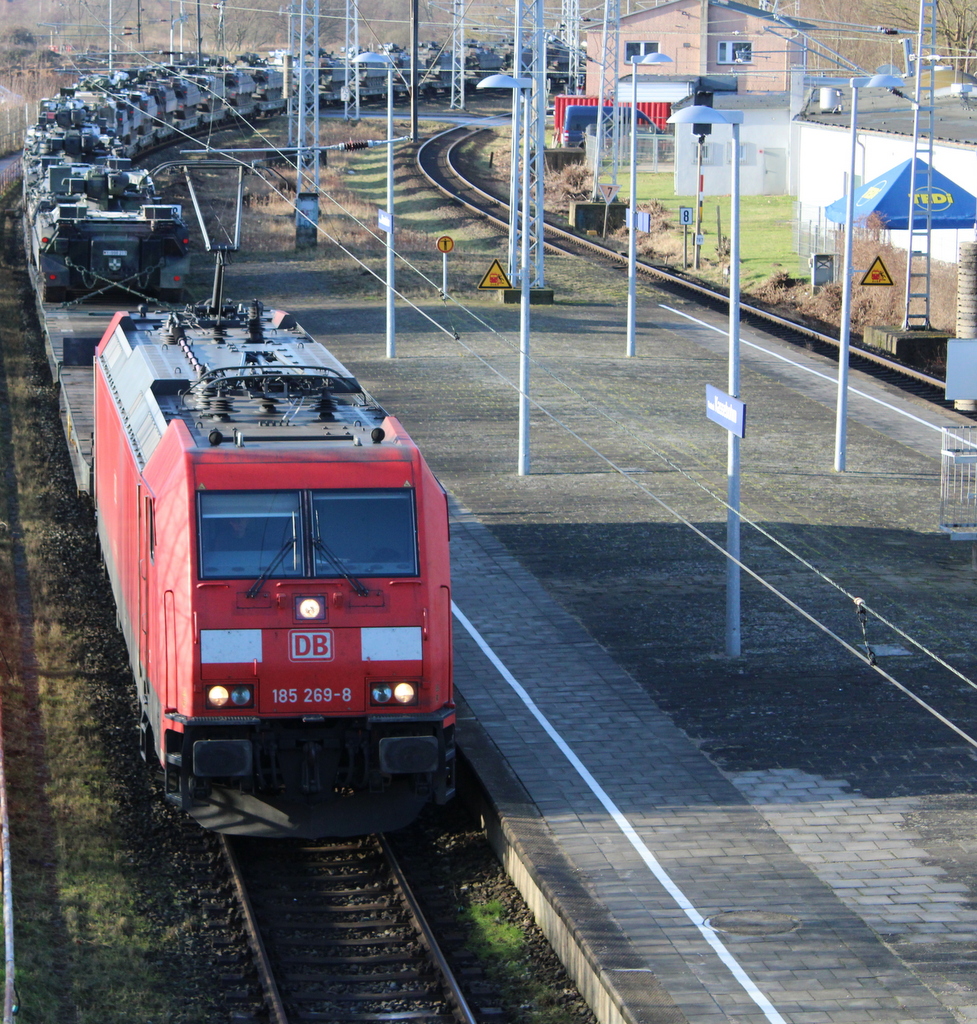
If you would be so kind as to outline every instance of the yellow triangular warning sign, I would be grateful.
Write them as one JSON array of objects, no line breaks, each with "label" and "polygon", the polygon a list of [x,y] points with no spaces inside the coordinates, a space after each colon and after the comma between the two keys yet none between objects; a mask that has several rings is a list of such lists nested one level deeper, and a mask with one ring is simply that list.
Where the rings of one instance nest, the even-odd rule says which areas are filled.
[{"label": "yellow triangular warning sign", "polygon": [[861,281],[861,285],[876,286],[893,286],[894,282],[883,262],[881,257],[877,257]]},{"label": "yellow triangular warning sign", "polygon": [[497,259],[495,260],[478,285],[478,289],[508,289],[512,288],[511,282]]}]

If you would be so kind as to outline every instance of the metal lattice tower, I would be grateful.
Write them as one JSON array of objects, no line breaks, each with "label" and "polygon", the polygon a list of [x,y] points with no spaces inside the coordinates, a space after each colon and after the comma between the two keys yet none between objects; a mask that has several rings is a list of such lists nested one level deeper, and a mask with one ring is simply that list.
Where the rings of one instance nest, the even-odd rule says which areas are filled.
[{"label": "metal lattice tower", "polygon": [[292,18],[295,24],[294,41],[295,100],[291,107],[289,138],[294,139],[296,167],[295,242],[297,248],[310,248],[317,245],[319,209],[318,205],[320,152],[319,131],[319,0],[299,0],[298,10]]},{"label": "metal lattice tower", "polygon": [[[515,10],[513,76],[533,78],[533,85],[529,108],[529,213],[530,231],[529,248],[530,288],[544,288],[543,203],[546,112],[546,55],[543,0],[517,0]],[[521,281],[520,257],[522,236],[521,197],[520,185],[523,171],[522,132],[522,108],[518,96],[514,96],[513,111],[513,146],[519,147],[519,159],[512,163],[514,173],[510,181],[510,202],[509,263],[510,279],[514,285]]]},{"label": "metal lattice tower", "polygon": [[597,200],[599,180],[608,138],[611,154],[611,185],[617,185],[618,177],[620,122],[617,98],[617,92],[620,62],[620,0],[605,0],[603,30],[602,61],[602,73],[600,95],[601,113],[597,125],[594,173],[593,198]]},{"label": "metal lattice tower", "polygon": [[582,59],[580,44],[580,31],[581,25],[579,0],[562,0],[561,9],[561,39],[568,49],[569,65],[569,91],[574,94],[579,90],[583,76]]},{"label": "metal lattice tower", "polygon": [[297,152],[296,160],[299,177],[297,184],[297,192],[318,192],[319,182],[319,64],[319,0],[300,0],[297,17],[295,63],[296,91],[297,95],[295,137]]},{"label": "metal lattice tower", "polygon": [[359,18],[356,0],[346,0],[345,19],[344,76],[344,89],[342,93],[345,120],[353,119],[358,120],[360,115],[360,68],[351,63],[353,57],[359,54]]},{"label": "metal lattice tower", "polygon": [[464,0],[453,0],[452,9],[451,85],[449,109],[465,109],[465,39]]},{"label": "metal lattice tower", "polygon": [[298,95],[293,86],[297,80],[295,76],[295,58],[301,48],[299,36],[299,21],[297,4],[293,2],[289,9],[289,47],[284,66],[284,80],[283,87],[287,100],[288,145],[292,147],[296,145],[296,140],[298,116]]},{"label": "metal lattice tower", "polygon": [[[908,223],[909,227],[905,300],[904,329],[930,329],[932,212],[931,201],[933,146],[935,123],[935,74],[937,31],[937,0],[921,0],[915,69],[916,75],[913,138],[913,155],[911,168]],[[925,197],[923,215],[918,213],[916,201],[917,194]]]}]

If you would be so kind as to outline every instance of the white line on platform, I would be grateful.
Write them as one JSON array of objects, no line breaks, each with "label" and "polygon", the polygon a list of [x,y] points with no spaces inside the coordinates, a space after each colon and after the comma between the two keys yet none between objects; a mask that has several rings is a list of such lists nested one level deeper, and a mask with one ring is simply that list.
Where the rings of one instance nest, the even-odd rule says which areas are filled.
[{"label": "white line on platform", "polygon": [[771,1024],[786,1024],[785,1020],[753,981],[680,888],[671,878],[628,820],[537,706],[524,688],[505,666],[471,622],[452,600],[453,614],[555,744],[568,760],[581,778],[604,807],[655,877],[698,930],[738,983],[760,1009]]},{"label": "white line on platform", "polygon": [[[873,402],[919,424],[937,432],[942,432],[942,427],[912,414],[907,411],[882,400],[875,396],[850,386],[849,392]],[[741,338],[741,344],[773,357],[830,382],[836,384],[837,378],[817,370],[810,366],[791,359],[777,352]],[[672,307],[659,303],[660,307],[725,336],[728,332],[726,328],[722,328],[699,319]]]}]

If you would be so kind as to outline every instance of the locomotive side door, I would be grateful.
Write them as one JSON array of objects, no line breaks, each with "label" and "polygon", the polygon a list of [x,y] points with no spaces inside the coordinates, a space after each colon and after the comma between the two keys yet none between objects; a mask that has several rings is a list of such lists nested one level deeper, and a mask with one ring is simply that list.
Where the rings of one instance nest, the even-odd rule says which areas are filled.
[{"label": "locomotive side door", "polygon": [[140,695],[143,699],[148,695],[150,664],[150,625],[151,605],[149,581],[155,558],[155,498],[150,489],[143,483],[139,485],[138,504],[138,636],[140,678]]}]

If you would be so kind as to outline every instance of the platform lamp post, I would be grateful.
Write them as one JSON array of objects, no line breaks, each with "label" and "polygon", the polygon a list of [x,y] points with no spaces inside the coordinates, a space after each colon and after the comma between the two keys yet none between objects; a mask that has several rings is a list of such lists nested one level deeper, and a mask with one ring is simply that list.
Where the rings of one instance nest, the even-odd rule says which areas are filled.
[{"label": "platform lamp post", "polygon": [[838,385],[836,415],[836,431],[834,469],[839,472],[845,471],[846,465],[848,380],[850,352],[854,205],[854,183],[857,141],[857,125],[858,93],[860,88],[879,88],[892,89],[901,87],[904,83],[896,76],[879,74],[874,76],[850,79],[851,94],[849,166],[846,193],[842,304],[840,316]]},{"label": "platform lamp post", "polygon": [[[732,131],[730,244],[728,346],[728,388],[730,397],[738,398],[740,387],[740,340],[739,333],[740,311],[740,127],[743,120],[743,112],[695,105],[675,112],[667,121],[674,124],[729,124]],[[740,593],[740,438],[731,429],[727,434],[727,534],[726,653],[728,657],[739,657],[741,652]]]},{"label": "platform lamp post", "polygon": [[521,140],[513,137],[512,154],[514,182],[519,141],[522,147],[521,211],[517,211],[514,204],[509,205],[513,229],[516,216],[521,216],[520,276],[519,416],[518,435],[518,475],[528,475],[530,471],[529,440],[530,417],[529,394],[530,365],[529,361],[530,297],[530,269],[529,265],[530,235],[529,199],[530,195],[530,123],[529,110],[534,82],[530,76],[518,77],[499,74],[486,77],[477,84],[478,89],[513,89],[513,110],[521,125]]},{"label": "platform lamp post", "polygon": [[636,255],[637,221],[636,175],[637,161],[637,71],[639,66],[645,65],[671,63],[672,59],[665,54],[657,52],[631,58],[632,74],[631,125],[629,170],[630,174],[629,235],[629,255],[628,259],[629,275],[628,309],[627,318],[627,345],[626,354],[630,357],[636,355]]},{"label": "platform lamp post", "polygon": [[358,64],[381,65],[385,67],[387,74],[387,149],[386,174],[386,356],[393,359],[396,355],[395,298],[394,191],[394,138],[393,121],[394,75],[396,68],[390,56],[368,51],[355,56],[352,62]]}]

